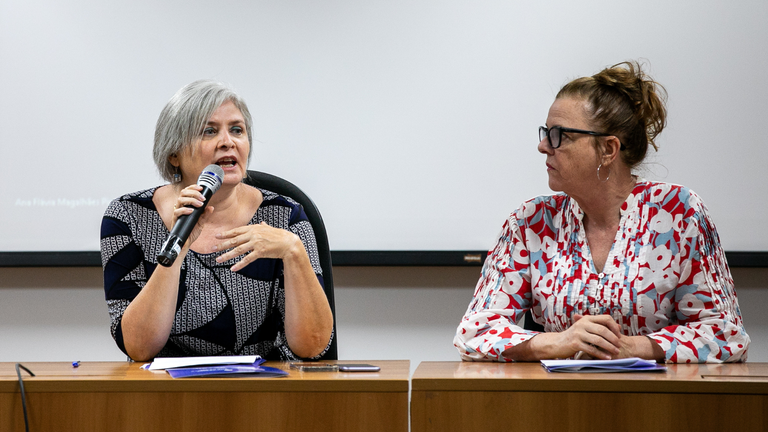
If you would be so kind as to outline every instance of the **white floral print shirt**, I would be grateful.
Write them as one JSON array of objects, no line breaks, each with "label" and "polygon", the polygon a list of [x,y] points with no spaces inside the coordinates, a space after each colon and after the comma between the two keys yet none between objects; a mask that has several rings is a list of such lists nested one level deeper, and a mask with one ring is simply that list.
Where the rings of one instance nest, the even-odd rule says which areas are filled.
[{"label": "white floral print shirt", "polygon": [[619,229],[602,272],[595,271],[582,220],[583,214],[576,201],[564,194],[540,197],[525,202],[504,224],[498,241],[487,257],[471,303],[457,330],[454,343],[464,360],[511,361],[501,355],[507,349],[538,334],[515,325],[530,308],[535,322],[544,325],[545,331],[563,331],[573,324],[573,314],[609,314],[621,327],[624,335],[646,335],[658,343],[665,352],[667,363],[746,361],[750,339],[744,328],[732,279],[716,230],[701,199],[692,191],[682,186],[655,182],[639,181],[622,206]]}]

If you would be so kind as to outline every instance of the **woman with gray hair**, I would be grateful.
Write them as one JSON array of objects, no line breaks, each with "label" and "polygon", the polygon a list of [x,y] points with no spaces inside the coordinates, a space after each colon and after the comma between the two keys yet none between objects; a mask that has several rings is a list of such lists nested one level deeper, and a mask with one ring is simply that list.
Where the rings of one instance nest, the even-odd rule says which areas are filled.
[{"label": "woman with gray hair", "polygon": [[[153,156],[160,174],[169,184],[125,195],[113,201],[105,212],[101,230],[101,250],[106,298],[111,318],[111,333],[119,348],[134,360],[146,360],[159,356],[258,354],[267,359],[290,360],[322,357],[332,341],[333,316],[322,287],[322,275],[313,231],[301,206],[290,198],[244,184],[252,143],[252,120],[245,102],[227,86],[213,81],[201,80],[185,86],[174,95],[162,111],[156,126]],[[204,204],[203,188],[195,183],[203,169],[212,164],[218,165],[224,172],[222,186],[209,200],[200,218],[176,259],[169,267],[158,266],[157,255],[178,218],[189,214]]]}]

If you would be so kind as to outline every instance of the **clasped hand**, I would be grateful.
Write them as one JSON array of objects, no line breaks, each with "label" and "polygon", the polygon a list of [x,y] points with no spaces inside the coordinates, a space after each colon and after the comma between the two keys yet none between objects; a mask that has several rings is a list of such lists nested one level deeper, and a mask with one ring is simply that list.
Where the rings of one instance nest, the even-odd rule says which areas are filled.
[{"label": "clasped hand", "polygon": [[567,358],[575,356],[580,352],[579,359],[599,359],[606,360],[633,357],[663,361],[665,357],[665,353],[659,344],[645,336],[629,336],[622,334],[620,326],[609,315],[585,316],[574,314],[574,322],[569,328],[561,332],[547,332],[539,334],[520,345],[508,349],[504,354],[508,358],[519,361],[531,361],[544,359]]},{"label": "clasped hand", "polygon": [[587,356],[581,358],[608,359],[621,357],[623,336],[620,331],[620,327],[609,315],[585,316],[574,314],[574,324],[560,334],[563,339],[563,348],[567,351],[563,357],[569,357],[581,352]]}]

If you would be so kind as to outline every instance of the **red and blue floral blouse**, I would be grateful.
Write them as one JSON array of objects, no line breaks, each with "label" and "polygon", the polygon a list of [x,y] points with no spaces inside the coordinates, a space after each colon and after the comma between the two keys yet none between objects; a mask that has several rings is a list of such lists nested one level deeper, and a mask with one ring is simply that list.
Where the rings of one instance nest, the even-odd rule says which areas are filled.
[{"label": "red and blue floral blouse", "polygon": [[598,272],[593,262],[582,221],[583,213],[576,201],[564,194],[539,197],[526,202],[508,218],[503,227],[498,241],[487,257],[471,303],[457,330],[454,344],[464,360],[512,361],[501,355],[506,349],[532,338],[538,332],[525,330],[516,324],[530,308],[534,321],[544,326],[545,331],[563,331],[572,324],[574,314],[609,314],[620,325],[624,335],[646,335],[658,343],[665,352],[666,362],[681,363],[746,361],[750,339],[744,329],[732,278],[714,225],[701,198],[686,187],[665,183],[639,181],[622,206],[619,228],[602,272]]}]

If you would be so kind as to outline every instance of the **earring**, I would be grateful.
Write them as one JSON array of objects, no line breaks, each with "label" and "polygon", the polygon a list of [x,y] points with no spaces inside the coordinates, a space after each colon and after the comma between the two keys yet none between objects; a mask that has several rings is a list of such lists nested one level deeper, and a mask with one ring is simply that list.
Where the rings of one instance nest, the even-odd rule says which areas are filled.
[{"label": "earring", "polygon": [[173,183],[177,183],[181,182],[181,175],[177,168],[176,167],[176,172],[174,172],[173,177]]},{"label": "earring", "polygon": [[602,164],[601,162],[597,169],[597,177],[601,182],[605,182],[609,180],[610,176],[610,172],[608,175],[609,176],[605,178],[607,179],[602,180],[600,177],[600,170],[602,166]]}]

